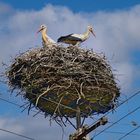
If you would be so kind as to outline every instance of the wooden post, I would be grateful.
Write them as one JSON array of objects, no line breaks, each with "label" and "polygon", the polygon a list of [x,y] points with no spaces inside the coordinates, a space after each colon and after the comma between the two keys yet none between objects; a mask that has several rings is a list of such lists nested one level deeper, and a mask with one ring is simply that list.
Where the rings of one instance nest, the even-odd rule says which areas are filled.
[{"label": "wooden post", "polygon": [[81,129],[81,114],[79,106],[77,106],[76,119],[76,125],[77,131],[80,127]]},{"label": "wooden post", "polygon": [[102,118],[92,126],[84,130],[84,132],[78,136],[76,136],[78,137],[73,140],[80,140],[92,131],[96,129],[98,127],[102,125],[105,125],[108,121],[109,120],[105,117]]}]

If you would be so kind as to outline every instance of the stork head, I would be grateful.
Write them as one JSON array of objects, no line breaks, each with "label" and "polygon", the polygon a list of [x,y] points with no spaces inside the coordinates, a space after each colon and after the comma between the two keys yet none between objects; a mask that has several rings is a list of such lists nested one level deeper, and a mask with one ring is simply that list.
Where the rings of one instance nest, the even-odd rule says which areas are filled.
[{"label": "stork head", "polygon": [[88,28],[89,31],[96,37],[95,33],[94,32],[93,27],[89,25]]},{"label": "stork head", "polygon": [[37,32],[38,33],[42,31],[42,30],[46,30],[47,29],[46,25],[42,24]]}]

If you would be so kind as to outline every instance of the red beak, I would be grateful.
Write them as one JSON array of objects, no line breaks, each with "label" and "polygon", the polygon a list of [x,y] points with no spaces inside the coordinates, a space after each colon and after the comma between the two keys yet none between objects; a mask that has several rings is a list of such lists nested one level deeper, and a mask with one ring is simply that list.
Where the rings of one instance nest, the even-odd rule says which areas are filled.
[{"label": "red beak", "polygon": [[43,29],[41,28],[36,32],[38,33]]},{"label": "red beak", "polygon": [[95,38],[96,36],[95,34],[92,29],[91,32],[92,33]]}]

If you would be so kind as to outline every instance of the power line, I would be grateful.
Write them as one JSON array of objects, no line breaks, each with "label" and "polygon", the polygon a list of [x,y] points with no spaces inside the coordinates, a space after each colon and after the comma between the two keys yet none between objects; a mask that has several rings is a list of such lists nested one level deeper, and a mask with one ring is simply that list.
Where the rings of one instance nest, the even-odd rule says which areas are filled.
[{"label": "power line", "polygon": [[[116,109],[122,105],[130,100],[140,93],[140,91],[136,92],[131,96],[128,98],[115,108]],[[0,100],[2,100],[8,103],[12,104],[16,106],[21,107],[21,105],[15,103],[7,100],[5,99],[0,97]],[[109,111],[104,115],[101,117],[105,117],[111,112],[113,111],[111,110]],[[46,97],[40,97],[46,100],[50,101],[51,100],[44,98]],[[36,112],[38,111],[32,110],[30,111]],[[94,122],[95,124],[99,119]],[[44,114],[40,113],[38,114],[42,114],[42,115]],[[92,125],[91,123],[90,127]],[[35,94],[34,93],[34,95],[35,95]],[[70,107],[70,109],[71,109],[71,108]]]},{"label": "power line", "polygon": [[[104,133],[109,133],[122,135],[127,133],[124,132],[114,131],[104,131]],[[131,134],[130,135],[140,136],[139,134],[133,133]],[[96,132],[100,132],[100,130],[96,130]]]},{"label": "power line", "polygon": [[[34,140],[34,139],[20,134],[7,130],[0,128],[0,131],[2,131],[16,135],[30,140]],[[13,102],[12,102],[0,97],[0,100],[4,101],[11,104],[16,106],[21,107],[20,105]]]},{"label": "power line", "polygon": [[[140,91],[139,91],[135,93],[124,101],[119,105],[114,109],[116,109],[122,105],[127,102],[134,97],[140,93]],[[7,102],[17,106],[22,107],[20,105],[7,100],[0,97],[0,99]],[[54,103],[57,104],[59,103],[56,102],[51,100],[44,97],[41,97],[41,98]],[[61,104],[63,106],[72,110],[77,111],[77,110],[70,108],[68,106]],[[105,115],[101,116],[103,117],[107,116],[111,111],[112,113],[112,110],[108,111]],[[38,95],[31,93],[32,94],[36,96]],[[99,120],[98,118],[97,122]]]},{"label": "power line", "polygon": [[[140,90],[136,92],[128,98],[118,105],[115,109],[119,108],[121,106],[125,103],[127,102],[139,94],[140,94]],[[108,114],[112,112],[112,110],[108,111],[107,113],[104,113],[106,114],[101,117],[106,117]],[[97,120],[93,123],[89,126],[91,126],[99,120],[100,119]]]},{"label": "power line", "polygon": [[140,109],[140,106],[139,106],[133,110],[132,111],[128,113],[124,116],[118,120],[111,124],[111,125],[104,129],[99,133],[94,136],[95,137],[102,133],[108,129],[122,120],[128,116],[135,112],[139,109]]},{"label": "power line", "polygon": [[[5,99],[0,97],[0,101],[1,100],[8,103],[18,107],[22,107],[22,106],[18,104]],[[122,134],[126,134],[122,132],[109,131],[105,131],[105,133],[111,133]],[[38,111],[32,110],[30,111],[37,112],[38,113]],[[131,125],[129,124],[120,124],[123,125]],[[107,123],[111,123],[111,124],[115,122],[109,122]],[[139,135],[137,134],[131,134],[134,135]],[[43,115],[44,114],[40,113],[39,114]],[[69,122],[71,123],[70,120]]]},{"label": "power line", "polygon": [[4,101],[11,104],[16,106],[21,107],[20,105],[13,102],[12,102],[0,97],[0,100]]},{"label": "power line", "polygon": [[[114,109],[116,109],[122,105],[130,100],[140,93],[140,91],[136,92],[131,96],[125,100]],[[4,101],[19,107],[22,107],[20,105],[7,100],[0,97],[0,99]],[[109,111],[104,115],[101,117],[105,117],[111,112],[113,111],[111,110]],[[54,103],[57,103],[53,101],[45,98],[46,97],[40,97],[46,100],[50,101]],[[32,110],[33,112],[37,112],[38,111]],[[99,119],[94,122],[94,123],[98,121]],[[61,105],[67,107],[69,106]],[[72,110],[74,109],[70,108],[68,109],[72,109]],[[76,111],[75,108],[74,110]],[[34,95],[36,95],[35,93]],[[42,114],[41,112],[40,114]],[[90,126],[91,126],[91,125],[90,124]]]},{"label": "power line", "polygon": [[[140,109],[140,107],[137,107],[137,108],[127,114],[123,117],[117,121],[113,123],[111,121],[112,125],[111,125],[105,129],[101,131],[101,132],[94,136],[95,137],[104,132],[107,133],[112,133],[121,134],[125,134],[123,132],[119,132],[109,131],[105,131],[105,130],[110,128],[111,127],[115,124],[117,123],[129,115],[133,113],[137,110]],[[10,130],[0,129],[2,131],[3,131],[16,135],[27,139],[34,140],[33,138],[30,138],[26,136],[19,134],[18,134],[14,132],[8,131]],[[21,107],[20,105],[13,102],[7,100],[0,97],[0,100],[2,100],[8,103],[12,104],[16,106]],[[140,126],[134,129],[128,133],[124,135],[124,136],[119,139],[120,140],[127,136],[128,135],[129,135],[133,132],[140,127]],[[121,105],[125,103],[125,102],[129,100],[138,94],[140,91],[131,96],[126,100],[122,103],[121,104]],[[131,135],[135,135],[137,134],[133,134]]]},{"label": "power line", "polygon": [[[47,101],[49,101],[53,103],[58,105],[59,104],[61,105],[59,106],[61,106],[74,111],[77,112],[77,110],[65,105],[60,103],[57,103],[57,102],[50,99],[48,99],[44,97],[39,97]],[[29,93],[35,96],[39,96],[37,94],[31,93]],[[5,100],[5,101],[10,103],[10,101],[7,101],[5,99],[1,98],[3,100]],[[12,103],[13,104],[17,106],[19,106],[18,104]],[[20,106],[20,107],[21,107],[22,106]],[[85,114],[85,113],[84,112],[84,114]]]},{"label": "power line", "polygon": [[[124,101],[119,105],[114,109],[116,109],[122,105],[127,102],[138,94],[140,93],[140,91],[139,91],[135,93],[134,94]],[[58,104],[57,102],[51,100],[44,97],[40,97],[43,99],[49,101],[53,103]],[[78,111],[76,109],[72,109],[71,107],[61,104],[60,105],[74,111]],[[111,112],[113,111],[111,110],[109,111],[104,115],[101,117],[105,117]],[[11,104],[21,107],[20,105],[16,104],[11,102]],[[8,101],[2,98],[0,98],[1,100],[5,100],[6,102],[10,103],[10,101]],[[32,95],[37,96],[36,94],[31,93]],[[97,122],[99,120],[98,118]],[[95,120],[94,124],[96,122]]]},{"label": "power line", "polygon": [[[130,123],[122,123],[119,125],[124,126],[132,126],[133,125],[131,121]],[[115,123],[111,121],[107,122],[110,123],[110,124]]]},{"label": "power line", "polygon": [[[21,108],[25,108],[24,107],[18,104],[5,99],[1,97],[0,96],[0,100],[1,100],[8,103]],[[33,112],[37,113],[39,112],[35,110],[30,110]],[[43,113],[39,113],[39,114],[43,115]]]},{"label": "power line", "polygon": [[[0,100],[2,100],[8,103],[12,104],[16,106],[21,107],[20,105],[13,102],[12,102],[0,97]],[[126,134],[124,132],[110,131],[105,131],[105,133],[109,133],[120,134]],[[130,134],[133,135],[140,135],[138,134]],[[115,122],[109,122],[107,123],[111,123],[111,124]],[[30,110],[35,112],[37,111],[34,110]],[[130,125],[128,124],[121,124],[124,125]],[[41,113],[40,112],[40,114],[41,114]],[[97,129],[97,131],[98,131],[98,130]]]},{"label": "power line", "polygon": [[24,135],[19,134],[11,131],[0,128],[0,131],[3,131],[17,136],[31,140],[35,140],[35,139],[28,137]]},{"label": "power line", "polygon": [[[136,92],[128,98],[118,105],[115,109],[119,108],[119,107],[133,98],[139,94],[140,94],[140,90]],[[100,132],[101,133],[96,134],[93,138],[104,132],[105,132],[105,130],[110,128],[112,126],[118,122],[113,122],[115,123],[111,123],[113,124],[111,125],[105,129]],[[111,112],[113,111],[111,110],[109,111],[104,115],[101,117],[105,117]],[[121,121],[123,118],[119,120],[117,121]],[[98,121],[99,119],[94,122],[94,123]],[[136,107],[137,111],[139,108],[137,109]],[[129,114],[128,112],[127,116]],[[125,119],[126,116],[124,116]],[[92,125],[91,123],[90,127]],[[134,110],[134,112],[135,112],[135,111]]]},{"label": "power line", "polygon": [[[122,105],[127,102],[134,97],[140,93],[140,91],[139,91],[135,93],[124,101],[119,105],[114,109],[116,109]],[[77,110],[65,105],[64,105],[60,103],[59,105],[66,108],[77,112]],[[52,100],[48,99],[44,97],[39,97],[47,101],[49,101],[55,104],[59,104],[58,103]],[[104,115],[101,117],[105,117],[111,112],[113,111],[111,110],[109,111]],[[95,123],[101,119],[102,118],[99,119],[96,121],[91,125],[89,126],[91,126]],[[36,94],[32,93],[31,92],[32,95],[37,96]],[[84,112],[81,113],[86,114]]]},{"label": "power line", "polygon": [[118,108],[119,107],[133,98],[137,95],[140,94],[140,91],[135,92],[132,96],[131,96],[125,100],[119,105],[115,108]]},{"label": "power line", "polygon": [[118,139],[118,140],[122,140],[123,139],[127,136],[131,134],[133,132],[140,128],[140,126],[137,126],[136,128],[125,134],[125,135]]}]

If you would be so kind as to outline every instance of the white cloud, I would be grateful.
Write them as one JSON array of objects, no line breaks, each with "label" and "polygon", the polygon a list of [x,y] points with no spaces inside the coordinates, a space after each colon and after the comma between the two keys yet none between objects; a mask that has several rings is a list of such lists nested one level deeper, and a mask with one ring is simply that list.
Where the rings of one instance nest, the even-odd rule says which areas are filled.
[{"label": "white cloud", "polygon": [[[14,132],[21,134],[23,133],[23,126],[19,125],[18,121],[16,119],[12,118],[8,118],[0,117],[0,129],[2,129]],[[8,135],[6,134],[8,133],[4,132],[2,133],[1,131],[0,135],[0,139],[5,139],[6,140]]]},{"label": "white cloud", "polygon": [[129,90],[128,87],[131,87],[131,83],[133,82],[133,78],[134,74],[133,76],[134,70],[134,69],[132,65],[128,63],[120,63],[116,65],[117,75],[119,76],[117,76],[119,81],[118,82],[121,86],[122,88],[123,86],[122,91],[124,93],[130,92],[130,88]]},{"label": "white cloud", "polygon": [[[28,137],[33,138],[36,140],[44,140],[49,139],[54,140],[58,140],[62,139],[63,132],[60,126],[56,125],[55,126],[53,122],[51,126],[50,127],[49,121],[41,116],[33,118],[34,117],[30,116],[25,117],[19,118],[17,116],[16,118],[6,117],[0,118],[0,128],[23,135]],[[20,140],[24,140],[24,138],[18,136],[5,132],[4,132],[0,130],[0,139],[5,140],[13,140],[17,139]],[[71,132],[71,129],[65,128],[64,129],[64,138],[66,139]]]}]

